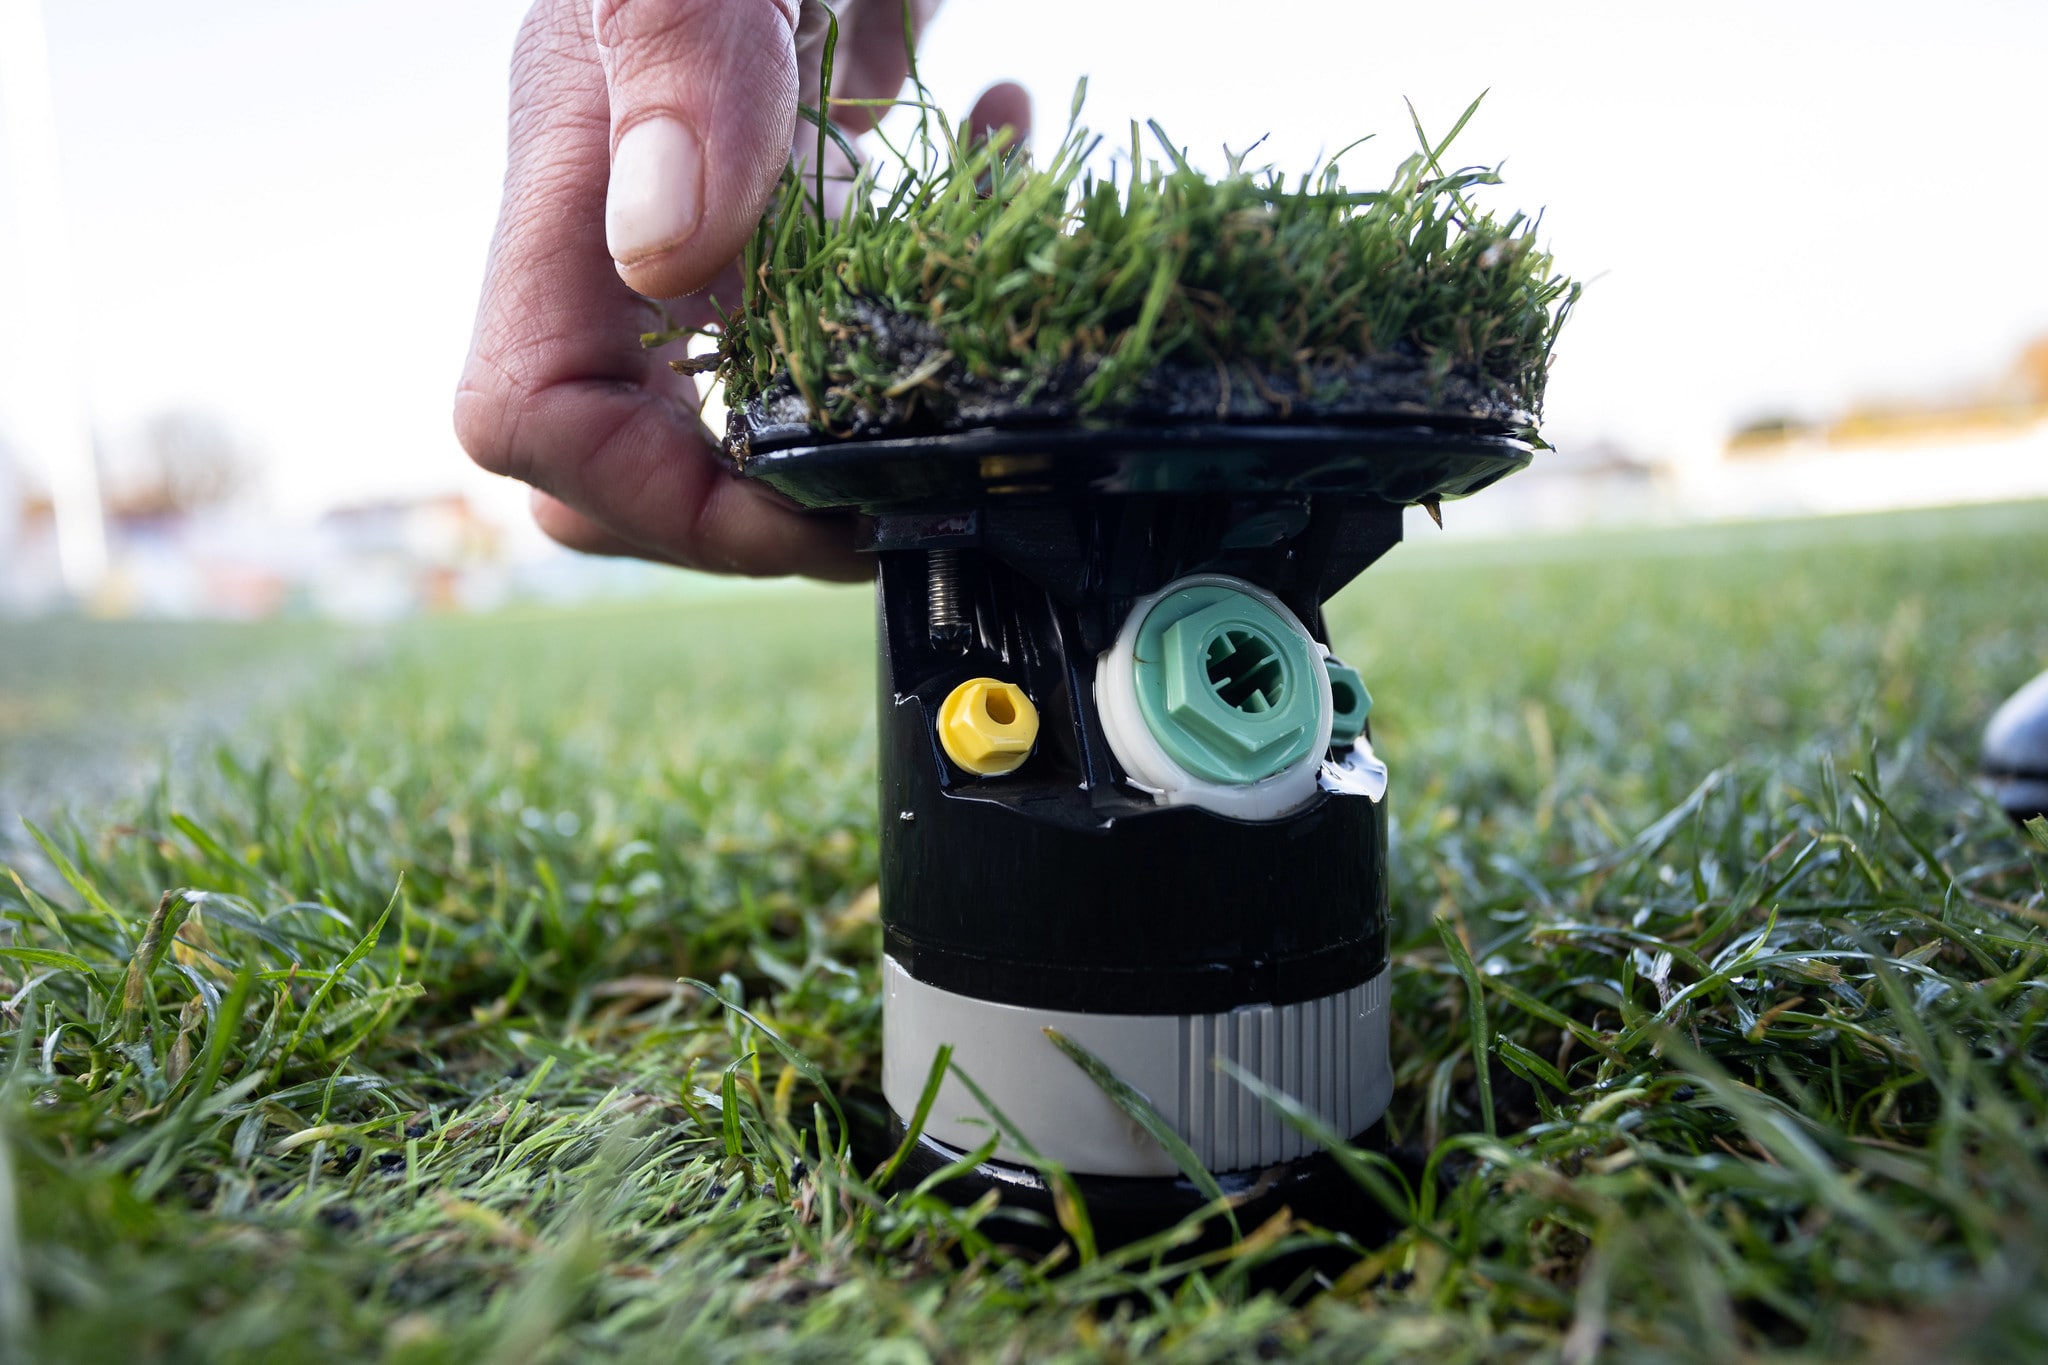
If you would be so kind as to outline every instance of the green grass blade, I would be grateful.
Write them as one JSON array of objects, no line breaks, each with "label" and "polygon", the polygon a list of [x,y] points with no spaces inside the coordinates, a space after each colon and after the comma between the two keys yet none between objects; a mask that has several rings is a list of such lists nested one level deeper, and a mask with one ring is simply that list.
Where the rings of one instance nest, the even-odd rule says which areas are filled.
[{"label": "green grass blade", "polygon": [[78,972],[95,978],[97,974],[91,964],[76,955],[59,951],[27,947],[5,946],[0,948],[0,957],[23,962],[29,965],[47,967]]},{"label": "green grass blade", "polygon": [[1234,1236],[1241,1236],[1234,1212],[1218,1182],[1185,1140],[1169,1125],[1146,1098],[1118,1076],[1100,1057],[1049,1025],[1043,1031],[1048,1039],[1083,1071],[1124,1114],[1133,1120],[1164,1149],[1181,1173],[1213,1204],[1222,1207]]},{"label": "green grass blade", "polygon": [[1406,1224],[1418,1224],[1420,1205],[1403,1172],[1383,1154],[1352,1146],[1348,1136],[1336,1133],[1321,1117],[1291,1096],[1271,1086],[1237,1064],[1226,1060],[1221,1068],[1237,1083],[1248,1089],[1285,1122],[1331,1156],[1353,1181],[1368,1192],[1387,1212]]},{"label": "green grass blade", "polygon": [[702,991],[726,1011],[743,1019],[763,1036],[780,1057],[819,1091],[839,1124],[839,1140],[842,1144],[848,1140],[850,1127],[831,1084],[814,1063],[742,1004],[727,997],[708,983],[694,978],[682,978],[683,983]]},{"label": "green grass blade", "polygon": [[1043,1156],[1022,1131],[995,1103],[971,1076],[955,1062],[950,1064],[951,1074],[965,1086],[1005,1139],[1039,1171],[1052,1196],[1058,1222],[1071,1239],[1082,1264],[1090,1264],[1097,1259],[1097,1246],[1091,1218],[1078,1188],[1061,1165]]},{"label": "green grass blade", "polygon": [[297,1027],[286,1045],[278,1055],[273,1070],[273,1076],[281,1076],[284,1068],[295,1054],[319,1013],[320,1009],[339,981],[377,946],[383,930],[404,894],[404,885],[402,877],[375,923],[354,945],[335,968],[327,973],[306,1004]]},{"label": "green grass blade", "polygon": [[871,1179],[872,1184],[886,1188],[918,1142],[951,1064],[953,1049],[950,1044],[941,1044],[934,1053],[928,1074],[901,1141],[884,1164]]},{"label": "green grass blade", "polygon": [[1487,1043],[1493,1034],[1488,1026],[1484,992],[1480,975],[1455,927],[1443,915],[1434,919],[1436,931],[1465,986],[1467,1007],[1466,1012],[1469,1044],[1484,1129],[1489,1138],[1497,1135],[1490,1069],[1491,1053]]}]

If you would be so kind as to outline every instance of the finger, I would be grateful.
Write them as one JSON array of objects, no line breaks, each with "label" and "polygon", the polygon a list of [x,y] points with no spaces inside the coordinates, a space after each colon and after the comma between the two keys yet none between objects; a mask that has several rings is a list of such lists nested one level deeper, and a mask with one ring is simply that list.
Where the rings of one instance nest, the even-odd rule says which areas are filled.
[{"label": "finger", "polygon": [[831,523],[796,513],[760,488],[741,482],[702,436],[689,384],[637,343],[652,318],[649,305],[621,282],[606,251],[601,223],[571,206],[596,203],[604,194],[608,127],[603,77],[594,57],[587,0],[543,0],[524,26],[515,63],[507,185],[470,356],[456,400],[457,437],[482,467],[534,484],[640,554],[675,563],[749,573],[801,573],[858,578],[867,571],[851,552],[849,523]]},{"label": "finger", "polygon": [[[845,99],[886,99],[898,96],[910,71],[909,50],[905,42],[905,0],[855,0],[837,7],[841,30],[833,61],[834,96]],[[817,109],[825,25],[811,17],[823,10],[813,2],[806,6],[797,44],[802,78],[802,100]],[[830,107],[831,118],[849,138],[867,132],[886,111],[876,106],[849,104]],[[938,0],[908,0],[911,35],[919,35],[938,6]],[[797,130],[801,142],[805,129]]]},{"label": "finger", "polygon": [[756,224],[785,164],[794,128],[798,81],[794,42],[799,0],[594,0],[595,33],[610,99],[609,180],[606,201],[606,243],[623,279],[642,294],[667,298],[692,292],[739,251]]},{"label": "finger", "polygon": [[1007,129],[1010,133],[1009,148],[1020,147],[1027,142],[1031,132],[1032,112],[1030,96],[1022,86],[1012,82],[1001,82],[989,88],[977,99],[970,113],[966,131],[972,140],[988,140]]},{"label": "finger", "polygon": [[536,526],[548,537],[564,547],[585,554],[618,557],[655,558],[647,550],[615,534],[549,494],[533,488],[530,493],[529,509]]},{"label": "finger", "polygon": [[[583,552],[645,558],[687,568],[738,574],[798,574],[837,581],[861,581],[873,575],[872,558],[855,552],[851,518],[805,514],[786,505],[773,491],[713,467],[700,499],[676,510],[661,509],[642,521],[629,517],[600,518],[585,511],[578,479],[566,479],[567,498],[536,488],[531,505],[536,525],[553,540]],[[592,459],[615,484],[652,469],[656,475],[622,493],[626,501],[660,502],[669,483],[659,475],[671,465],[657,456],[643,461],[640,447],[649,437],[645,408],[629,413],[625,427],[606,438]],[[605,414],[584,395],[556,390],[535,401],[527,425],[537,439],[574,438],[576,429]],[[665,442],[665,433],[656,428],[652,439]]]},{"label": "finger", "polygon": [[[533,489],[530,496],[530,513],[537,527],[551,539],[569,549],[588,555],[646,559],[687,568],[672,556],[628,540],[541,490]],[[822,561],[813,576],[841,581],[861,581],[872,576],[872,557],[858,555],[849,557],[834,556],[828,561]]]}]

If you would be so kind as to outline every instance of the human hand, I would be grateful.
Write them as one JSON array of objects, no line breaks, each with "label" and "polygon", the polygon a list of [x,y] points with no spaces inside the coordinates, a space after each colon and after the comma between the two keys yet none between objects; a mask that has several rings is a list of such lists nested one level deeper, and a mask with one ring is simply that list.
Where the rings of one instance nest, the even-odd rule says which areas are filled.
[{"label": "human hand", "polygon": [[[655,322],[646,297],[669,299],[705,290],[667,309],[678,326],[711,322],[711,296],[732,307],[741,296],[735,260],[765,207],[797,136],[797,101],[816,107],[826,14],[813,0],[539,0],[524,22],[513,57],[508,174],[470,352],[455,402],[458,439],[483,468],[532,484],[534,519],[554,540],[586,552],[635,556],[721,572],[863,578],[870,568],[852,549],[851,521],[805,514],[733,472],[700,425],[695,386],[637,340]],[[899,0],[843,0],[833,93],[845,99],[895,96],[907,75]],[[1028,98],[1008,83],[985,92],[969,118],[970,129],[1029,128]],[[872,125],[874,110],[859,107],[836,123],[852,137]],[[920,28],[938,0],[909,0]]]}]

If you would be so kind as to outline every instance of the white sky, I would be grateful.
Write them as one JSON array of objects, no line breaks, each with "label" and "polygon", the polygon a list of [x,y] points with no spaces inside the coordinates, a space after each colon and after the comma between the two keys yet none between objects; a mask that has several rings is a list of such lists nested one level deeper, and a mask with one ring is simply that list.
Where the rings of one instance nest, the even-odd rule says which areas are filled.
[{"label": "white sky", "polygon": [[[1778,409],[1820,414],[1858,396],[1933,393],[1996,375],[2026,338],[2048,331],[2048,174],[2048,6],[2036,0],[1960,0],[1938,7],[1897,3],[1721,3],[1711,7],[1478,0],[1443,7],[1328,0],[1159,4],[950,0],[924,47],[926,80],[956,110],[986,81],[1012,76],[1034,90],[1045,134],[1056,136],[1076,77],[1090,75],[1089,123],[1108,131],[1153,116],[1213,170],[1230,145],[1271,134],[1260,155],[1292,169],[1369,131],[1381,137],[1345,160],[1352,183],[1375,182],[1412,147],[1403,95],[1439,133],[1482,88],[1492,92],[1454,151],[1460,162],[1507,162],[1495,206],[1546,209],[1545,233],[1567,270],[1597,279],[1560,346],[1547,424],[1554,441],[1610,437],[1650,454],[1698,451],[1743,418]],[[46,4],[77,301],[101,432],[117,442],[153,411],[174,407],[214,411],[268,455],[271,495],[290,512],[366,497],[457,487],[515,504],[460,456],[447,413],[467,337],[502,168],[505,65],[522,5],[506,0],[57,0]],[[8,322],[9,273],[19,268],[0,174],[0,434],[22,402],[4,361],[37,341]]]}]

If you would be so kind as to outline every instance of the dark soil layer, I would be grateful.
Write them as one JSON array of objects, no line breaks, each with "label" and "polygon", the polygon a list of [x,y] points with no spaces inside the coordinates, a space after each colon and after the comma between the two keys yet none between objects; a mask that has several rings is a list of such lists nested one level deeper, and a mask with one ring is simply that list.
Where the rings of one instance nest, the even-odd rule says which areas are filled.
[{"label": "dark soil layer", "polygon": [[915,317],[864,305],[857,310],[856,335],[877,363],[906,377],[877,410],[859,408],[844,425],[818,431],[810,402],[785,372],[759,397],[733,410],[728,419],[726,450],[743,467],[754,450],[822,437],[855,440],[931,435],[981,428],[1085,424],[1215,422],[1421,422],[1533,435],[1534,416],[1519,406],[1512,387],[1465,365],[1437,371],[1415,354],[1399,351],[1365,358],[1309,361],[1286,371],[1248,364],[1161,364],[1137,382],[1129,401],[1089,410],[1081,398],[1096,361],[1079,359],[1027,381],[981,378],[946,354],[933,324]]}]

